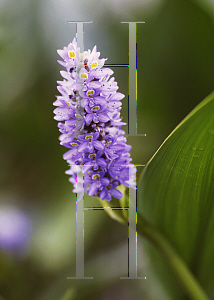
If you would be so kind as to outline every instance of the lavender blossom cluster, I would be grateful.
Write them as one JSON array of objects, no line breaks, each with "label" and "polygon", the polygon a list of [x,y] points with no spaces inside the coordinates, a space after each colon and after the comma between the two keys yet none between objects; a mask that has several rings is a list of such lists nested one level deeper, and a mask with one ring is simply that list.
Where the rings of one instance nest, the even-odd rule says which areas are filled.
[{"label": "lavender blossom cluster", "polygon": [[96,45],[92,51],[88,50],[81,53],[74,38],[71,44],[56,52],[62,57],[63,61],[57,61],[67,70],[60,72],[64,81],[57,81],[58,85],[58,90],[61,94],[53,104],[58,107],[54,111],[55,115],[54,119],[61,122],[58,123],[59,132],[63,133],[59,136],[60,144],[70,149],[63,156],[70,166],[70,169],[66,173],[70,175],[69,181],[75,186],[73,192],[82,192],[83,180],[78,174],[81,170],[81,164],[84,170],[84,185],[87,189],[88,195],[98,197],[104,200],[110,201],[114,197],[120,199],[123,195],[116,187],[122,184],[128,187],[135,188],[135,178],[136,168],[131,162],[130,154],[131,146],[126,144],[125,132],[120,128],[127,123],[122,122],[120,117],[121,101],[125,96],[121,93],[117,92],[118,86],[114,77],[110,78],[113,72],[110,68],[102,67],[107,59],[99,59],[100,53],[96,51]]}]

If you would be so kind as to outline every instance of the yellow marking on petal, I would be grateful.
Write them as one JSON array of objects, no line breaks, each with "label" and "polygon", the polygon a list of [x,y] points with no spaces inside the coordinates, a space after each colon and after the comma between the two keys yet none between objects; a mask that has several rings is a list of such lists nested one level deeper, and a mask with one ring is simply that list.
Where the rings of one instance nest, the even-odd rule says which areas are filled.
[{"label": "yellow marking on petal", "polygon": [[91,158],[96,157],[96,154],[91,154],[87,157]]},{"label": "yellow marking on petal", "polygon": [[106,144],[109,145],[113,142],[111,141],[110,141]]},{"label": "yellow marking on petal", "polygon": [[96,60],[95,62],[92,63],[92,68],[98,67],[97,66],[98,64]]},{"label": "yellow marking on petal", "polygon": [[92,179],[95,179],[100,177],[100,175],[98,174],[94,174],[92,177]]},{"label": "yellow marking on petal", "polygon": [[88,139],[92,139],[94,137],[90,135],[88,135],[84,138]]},{"label": "yellow marking on petal", "polygon": [[69,51],[69,57],[72,58],[76,56],[74,51]]},{"label": "yellow marking on petal", "polygon": [[92,95],[95,94],[94,90],[88,90],[86,94],[88,95]]},{"label": "yellow marking on petal", "polygon": [[76,114],[74,115],[78,118],[82,118],[82,116],[78,114]]},{"label": "yellow marking on petal", "polygon": [[80,75],[81,79],[87,79],[88,77],[89,76],[85,73],[81,73],[81,77]]},{"label": "yellow marking on petal", "polygon": [[95,106],[90,110],[94,111],[98,111],[100,108],[99,106]]},{"label": "yellow marking on petal", "polygon": [[78,144],[76,143],[71,143],[72,146],[78,146]]}]

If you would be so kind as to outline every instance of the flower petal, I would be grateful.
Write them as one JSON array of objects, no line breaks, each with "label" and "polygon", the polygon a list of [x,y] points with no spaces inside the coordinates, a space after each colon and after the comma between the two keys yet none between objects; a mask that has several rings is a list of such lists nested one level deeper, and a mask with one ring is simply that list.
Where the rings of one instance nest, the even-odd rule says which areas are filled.
[{"label": "flower petal", "polygon": [[114,94],[113,95],[111,98],[111,100],[120,100],[124,98],[125,96],[125,95],[119,92],[117,92]]},{"label": "flower petal", "polygon": [[89,113],[91,114],[87,114],[85,117],[86,124],[89,125],[91,122],[93,118],[93,114]]},{"label": "flower petal", "polygon": [[108,122],[110,120],[109,116],[105,113],[100,113],[99,116],[99,120],[102,122]]},{"label": "flower petal", "polygon": [[102,177],[104,178],[101,178],[100,182],[105,186],[109,185],[110,184],[110,180],[106,177]]},{"label": "flower petal", "polygon": [[123,197],[123,195],[120,191],[116,189],[112,189],[111,192],[112,196],[118,199],[119,199]]},{"label": "flower petal", "polygon": [[87,142],[82,142],[79,147],[78,150],[80,152],[82,152],[88,147],[89,143]]},{"label": "flower petal", "polygon": [[98,165],[104,168],[107,166],[107,163],[105,159],[103,158],[99,158],[95,161],[97,161]]},{"label": "flower petal", "polygon": [[125,149],[125,145],[120,144],[117,144],[113,145],[109,148],[112,150],[116,151],[117,150],[121,150]]},{"label": "flower petal", "polygon": [[98,188],[97,182],[95,182],[91,184],[88,189],[88,195],[91,196],[95,194],[97,192]]},{"label": "flower petal", "polygon": [[102,142],[95,140],[96,141],[92,141],[93,146],[97,149],[99,150],[103,150],[104,148],[104,144],[103,146]]},{"label": "flower petal", "polygon": [[101,200],[104,200],[106,198],[106,194],[107,194],[106,188],[103,188],[101,192],[100,191],[100,196]]},{"label": "flower petal", "polygon": [[99,135],[98,131],[97,133],[96,131],[93,135],[93,141],[98,139]]},{"label": "flower petal", "polygon": [[73,149],[68,151],[63,155],[63,159],[66,160],[71,159],[73,156],[76,149]]}]

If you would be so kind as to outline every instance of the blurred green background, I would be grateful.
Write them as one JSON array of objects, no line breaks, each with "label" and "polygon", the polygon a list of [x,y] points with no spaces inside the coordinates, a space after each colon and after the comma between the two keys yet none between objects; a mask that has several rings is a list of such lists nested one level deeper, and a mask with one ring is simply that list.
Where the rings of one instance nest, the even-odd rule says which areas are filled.
[{"label": "blurred green background", "polygon": [[[85,24],[85,50],[92,49],[95,44],[101,53],[100,57],[108,58],[107,64],[128,64],[128,25],[119,23],[123,21],[145,21],[145,24],[139,24],[137,30],[138,54],[138,133],[146,133],[146,137],[129,137],[127,142],[133,146],[131,153],[134,164],[145,164],[176,125],[200,102],[214,89],[214,1],[162,0],[129,1],[125,0],[92,1],[52,0],[22,0],[14,1],[0,0],[0,104],[0,233],[0,300],[33,300],[112,299],[143,299],[148,300],[163,299],[161,287],[153,278],[150,269],[150,262],[147,258],[140,238],[138,238],[138,276],[146,276],[147,280],[120,280],[120,276],[127,276],[127,246],[128,228],[110,219],[104,211],[85,211],[85,276],[93,276],[94,280],[66,280],[67,276],[75,276],[75,196],[72,192],[72,187],[64,173],[68,167],[62,156],[66,149],[59,145],[57,122],[53,118],[53,102],[58,92],[56,88],[56,80],[62,80],[59,72],[62,68],[57,62],[58,57],[56,50],[68,45],[75,36],[76,28],[74,24],[67,24],[67,21],[93,21],[93,24]],[[126,123],[128,119],[127,89],[128,81],[128,68],[113,68],[120,92],[127,94],[123,101],[122,116]],[[4,235],[8,228],[21,240],[19,244],[2,247]],[[89,206],[92,200],[86,197],[85,203]],[[100,206],[94,199],[95,206]],[[142,171],[139,166],[138,173]]]}]

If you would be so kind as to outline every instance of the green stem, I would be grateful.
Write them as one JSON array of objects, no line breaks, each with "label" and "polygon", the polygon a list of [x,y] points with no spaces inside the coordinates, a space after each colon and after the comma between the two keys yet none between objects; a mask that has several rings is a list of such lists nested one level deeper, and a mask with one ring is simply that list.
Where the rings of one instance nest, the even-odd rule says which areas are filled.
[{"label": "green stem", "polygon": [[148,238],[153,244],[162,254],[165,258],[172,269],[191,298],[193,300],[209,300],[208,296],[205,293],[196,279],[187,267],[186,265],[173,248],[165,238],[150,224],[138,213],[138,217],[137,221],[138,225],[137,227],[138,232],[144,237]]}]

